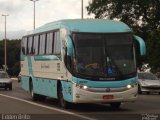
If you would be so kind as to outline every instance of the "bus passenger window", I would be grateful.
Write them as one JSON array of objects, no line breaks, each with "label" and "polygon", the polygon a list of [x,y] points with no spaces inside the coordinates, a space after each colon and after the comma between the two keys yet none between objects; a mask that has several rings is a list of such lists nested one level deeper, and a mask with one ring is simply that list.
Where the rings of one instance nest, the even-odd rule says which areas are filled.
[{"label": "bus passenger window", "polygon": [[52,33],[48,33],[47,35],[46,48],[46,54],[53,54],[53,50],[54,38],[54,34]]},{"label": "bus passenger window", "polygon": [[32,47],[32,43],[33,37],[32,36],[28,38],[28,54],[32,54],[31,51]]},{"label": "bus passenger window", "polygon": [[56,33],[55,31],[54,40],[54,54],[59,55],[60,55],[61,51],[61,47],[60,36],[60,32],[58,30]]},{"label": "bus passenger window", "polygon": [[46,34],[42,34],[41,36],[40,34],[40,41],[39,54],[41,55],[45,54],[45,42]]},{"label": "bus passenger window", "polygon": [[25,56],[26,52],[27,40],[27,38],[23,38],[21,44],[22,48],[22,52]]},{"label": "bus passenger window", "polygon": [[34,49],[33,47],[34,51],[33,49],[35,55],[38,55],[39,53],[39,35],[35,35],[37,36],[34,36]]}]

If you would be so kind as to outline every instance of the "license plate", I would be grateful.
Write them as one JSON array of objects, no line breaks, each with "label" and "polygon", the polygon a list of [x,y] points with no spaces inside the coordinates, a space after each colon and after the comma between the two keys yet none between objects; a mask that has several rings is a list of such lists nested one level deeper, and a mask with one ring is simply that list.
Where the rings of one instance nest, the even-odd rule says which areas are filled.
[{"label": "license plate", "polygon": [[105,95],[104,94],[103,99],[114,99],[114,96],[112,95]]}]

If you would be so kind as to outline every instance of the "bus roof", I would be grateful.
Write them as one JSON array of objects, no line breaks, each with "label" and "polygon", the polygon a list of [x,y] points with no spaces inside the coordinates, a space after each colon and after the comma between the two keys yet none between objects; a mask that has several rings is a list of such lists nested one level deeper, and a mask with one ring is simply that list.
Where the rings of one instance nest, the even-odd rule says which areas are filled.
[{"label": "bus roof", "polygon": [[74,32],[80,32],[97,33],[110,33],[127,32],[131,32],[131,29],[125,24],[123,22],[111,20],[101,19],[82,19],[84,20],[80,19],[65,19],[67,20],[62,20],[54,22],[49,23],[42,26],[30,32],[30,34],[34,34],[43,32],[48,31],[55,30],[61,28],[67,28],[69,31]]}]

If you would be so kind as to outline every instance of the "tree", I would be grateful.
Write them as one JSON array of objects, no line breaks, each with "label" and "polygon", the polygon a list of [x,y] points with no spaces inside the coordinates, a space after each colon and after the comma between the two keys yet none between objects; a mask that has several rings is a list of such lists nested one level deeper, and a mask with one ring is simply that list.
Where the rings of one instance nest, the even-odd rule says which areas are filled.
[{"label": "tree", "polygon": [[[160,28],[160,17],[159,13],[160,7],[160,0],[92,0],[92,2],[89,2],[89,6],[87,6],[88,14],[92,14],[91,13],[95,14],[95,18],[99,18],[116,19],[122,21],[127,24],[132,28],[134,32],[144,39],[146,41],[147,49],[147,54],[146,58],[150,65],[154,71],[160,69],[160,64],[159,65],[158,61],[160,62],[160,56],[158,56],[160,49],[160,34],[159,36]],[[156,60],[155,58],[156,55]]]},{"label": "tree", "polygon": [[150,35],[147,42],[147,52],[148,50],[147,54],[149,63],[151,66],[152,71],[155,72],[160,72],[160,30],[154,30]]},{"label": "tree", "polygon": [[[13,76],[17,76],[19,74],[20,68],[20,40],[7,40],[7,64],[8,70],[7,70],[9,74],[9,75]],[[4,41],[0,41],[0,67],[1,69],[3,64],[4,66]]]},{"label": "tree", "polygon": [[2,41],[0,41],[0,70],[2,67],[3,64],[4,66],[4,42]]},{"label": "tree", "polygon": [[88,8],[87,6],[87,9],[89,14],[91,13],[95,14],[95,18],[107,18],[112,19],[116,18],[121,20],[126,23],[127,23],[133,27],[141,26],[142,27],[150,25],[151,28],[156,28],[160,27],[160,17],[159,13],[160,5],[160,1],[158,0],[121,0],[93,0],[92,4],[90,1]]}]

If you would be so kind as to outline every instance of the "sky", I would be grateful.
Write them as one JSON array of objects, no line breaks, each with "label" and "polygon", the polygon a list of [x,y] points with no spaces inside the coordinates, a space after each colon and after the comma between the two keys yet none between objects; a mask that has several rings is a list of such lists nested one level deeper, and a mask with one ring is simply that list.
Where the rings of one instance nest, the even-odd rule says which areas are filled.
[{"label": "sky", "polygon": [[[6,27],[7,33],[7,38],[12,39],[20,39],[26,32],[27,31],[33,30],[33,2],[29,0],[0,0],[0,39],[1,41],[4,37],[5,25],[5,20],[4,16],[1,15],[3,14],[7,14],[10,16],[7,16],[7,29]],[[38,27],[43,25],[49,22],[55,21],[63,19],[76,19],[81,18],[81,0],[40,0],[36,2],[36,25],[34,26]],[[94,18],[94,15],[90,15],[90,17],[87,13],[86,6],[87,6],[89,1],[92,1],[90,0],[83,0],[84,2],[84,18]]]}]

